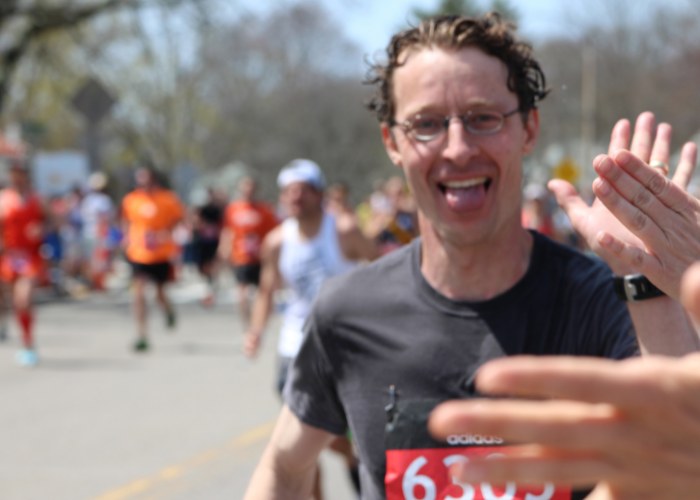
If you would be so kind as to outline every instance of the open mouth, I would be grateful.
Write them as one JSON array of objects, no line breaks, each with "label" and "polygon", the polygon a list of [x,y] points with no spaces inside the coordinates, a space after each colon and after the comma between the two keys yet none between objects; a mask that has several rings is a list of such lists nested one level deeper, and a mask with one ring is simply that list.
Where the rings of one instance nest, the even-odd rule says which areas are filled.
[{"label": "open mouth", "polygon": [[487,177],[478,177],[473,179],[450,181],[442,183],[438,183],[438,187],[445,196],[448,206],[452,209],[460,212],[477,210],[482,207],[485,201],[485,196],[491,184],[492,180]]},{"label": "open mouth", "polygon": [[483,185],[487,191],[491,183],[491,179],[487,177],[479,177],[471,179],[458,181],[452,181],[444,183],[439,183],[438,186],[444,194],[447,192],[447,189],[468,189]]}]

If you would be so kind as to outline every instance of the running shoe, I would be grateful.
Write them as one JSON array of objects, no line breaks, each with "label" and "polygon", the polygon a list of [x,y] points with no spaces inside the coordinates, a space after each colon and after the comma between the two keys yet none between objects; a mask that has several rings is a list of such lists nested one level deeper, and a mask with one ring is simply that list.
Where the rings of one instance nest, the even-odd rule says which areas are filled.
[{"label": "running shoe", "polygon": [[133,350],[136,352],[144,352],[148,351],[149,347],[149,345],[146,339],[138,339],[134,345],[133,346]]},{"label": "running shoe", "polygon": [[24,367],[33,367],[37,365],[38,361],[38,357],[35,351],[31,349],[23,349],[25,350],[18,351],[15,356],[15,360],[18,365]]},{"label": "running shoe", "polygon": [[176,317],[175,313],[173,309],[169,309],[165,311],[166,321],[166,327],[170,330],[174,329],[176,325]]}]

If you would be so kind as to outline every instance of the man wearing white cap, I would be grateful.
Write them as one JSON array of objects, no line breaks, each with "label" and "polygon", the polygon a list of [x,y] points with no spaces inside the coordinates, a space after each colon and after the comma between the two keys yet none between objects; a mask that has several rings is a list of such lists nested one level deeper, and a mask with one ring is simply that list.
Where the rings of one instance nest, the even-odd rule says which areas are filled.
[{"label": "man wearing white cap", "polygon": [[259,292],[253,306],[250,328],[246,336],[244,349],[247,355],[253,357],[257,352],[263,332],[272,308],[274,291],[284,283],[292,294],[285,313],[278,349],[280,359],[279,390],[283,389],[288,366],[296,355],[303,338],[302,328],[321,283],[328,277],[341,274],[353,268],[358,260],[372,260],[378,256],[377,248],[364,237],[352,215],[344,214],[333,217],[323,211],[324,176],[318,165],[311,160],[297,159],[285,166],[280,172],[277,182],[281,192],[281,201],[289,217],[265,237],[261,251],[262,265]]},{"label": "man wearing white cap", "polygon": [[[317,164],[310,160],[296,159],[283,168],[278,177],[278,186],[281,190],[281,201],[289,217],[265,237],[261,251],[262,267],[258,294],[253,305],[250,329],[246,335],[244,348],[246,355],[254,357],[259,347],[262,334],[272,309],[274,291],[284,283],[291,292],[291,297],[285,309],[278,347],[279,363],[278,389],[281,393],[286,381],[289,367],[299,351],[303,338],[303,327],[322,282],[327,278],[349,271],[361,260],[372,260],[380,255],[374,244],[365,238],[351,214],[340,214],[335,217],[323,211],[324,176]],[[341,440],[334,448],[343,452],[356,481],[356,466],[348,441]],[[320,499],[317,480],[315,497]]]}]

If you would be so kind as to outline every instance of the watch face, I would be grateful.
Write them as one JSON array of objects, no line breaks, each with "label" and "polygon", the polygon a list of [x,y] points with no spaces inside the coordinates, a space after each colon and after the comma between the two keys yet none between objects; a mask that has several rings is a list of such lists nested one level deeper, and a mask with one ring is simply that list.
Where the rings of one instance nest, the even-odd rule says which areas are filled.
[{"label": "watch face", "polygon": [[624,301],[628,301],[629,299],[626,289],[625,282],[625,277],[613,276],[613,284],[616,295],[620,300]]}]

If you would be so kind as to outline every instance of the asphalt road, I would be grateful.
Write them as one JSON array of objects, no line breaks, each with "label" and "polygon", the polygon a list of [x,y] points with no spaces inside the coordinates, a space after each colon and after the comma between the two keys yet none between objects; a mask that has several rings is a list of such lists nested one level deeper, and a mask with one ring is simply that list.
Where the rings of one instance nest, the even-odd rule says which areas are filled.
[{"label": "asphalt road", "polygon": [[[0,500],[208,500],[240,499],[272,429],[280,404],[274,387],[277,317],[272,322],[259,359],[251,362],[240,353],[242,331],[230,302],[205,311],[195,302],[202,288],[193,283],[173,291],[179,303],[178,327],[174,333],[167,333],[161,313],[151,309],[152,352],[138,356],[129,351],[135,335],[126,292],[82,301],[44,304],[38,308],[37,335],[40,363],[34,370],[15,367],[13,356],[18,347],[17,330],[12,324],[10,340],[0,343]],[[325,452],[322,459],[326,500],[352,500],[350,485],[339,459]]]}]

